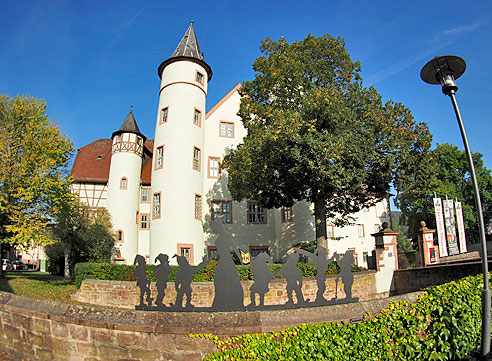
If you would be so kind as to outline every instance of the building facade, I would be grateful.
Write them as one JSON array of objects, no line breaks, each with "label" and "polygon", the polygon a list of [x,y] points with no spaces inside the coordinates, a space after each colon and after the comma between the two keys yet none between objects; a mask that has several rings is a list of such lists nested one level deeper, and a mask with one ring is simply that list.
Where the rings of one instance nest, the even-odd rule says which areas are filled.
[{"label": "building facade", "polygon": [[[72,190],[92,208],[105,207],[110,212],[117,235],[115,241],[116,255],[115,262],[131,264],[136,254],[144,255],[150,264],[159,253],[183,255],[193,264],[199,264],[204,255],[213,256],[215,251],[215,240],[221,236],[229,236],[238,247],[248,247],[252,256],[263,251],[269,252],[274,260],[281,260],[295,243],[315,240],[313,206],[304,201],[288,208],[264,209],[253,201],[234,202],[227,188],[227,174],[220,169],[220,162],[228,151],[240,144],[246,132],[238,115],[240,100],[239,83],[206,113],[207,86],[212,77],[212,68],[203,60],[192,23],[173,54],[158,67],[158,74],[161,79],[154,140],[148,140],[140,131],[131,110],[119,130],[114,132],[111,139],[100,139],[78,150],[71,174],[73,179]],[[329,253],[341,253],[354,249],[358,266],[367,266],[367,258],[375,248],[374,239],[370,234],[377,232],[382,222],[389,222],[389,203],[385,200],[356,214],[356,224],[341,228],[328,224],[327,228]]]}]

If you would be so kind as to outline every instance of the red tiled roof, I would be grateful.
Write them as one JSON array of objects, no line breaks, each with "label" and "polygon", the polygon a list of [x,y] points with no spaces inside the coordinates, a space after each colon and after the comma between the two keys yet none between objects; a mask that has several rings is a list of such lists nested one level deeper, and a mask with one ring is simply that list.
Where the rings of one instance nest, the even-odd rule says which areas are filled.
[{"label": "red tiled roof", "polygon": [[[111,158],[112,143],[112,139],[99,139],[85,146],[78,150],[70,175],[77,182],[107,183],[109,179],[109,174]],[[146,140],[144,144],[145,150],[144,165],[142,171],[142,184],[150,185],[151,177],[153,144],[153,140]]]}]

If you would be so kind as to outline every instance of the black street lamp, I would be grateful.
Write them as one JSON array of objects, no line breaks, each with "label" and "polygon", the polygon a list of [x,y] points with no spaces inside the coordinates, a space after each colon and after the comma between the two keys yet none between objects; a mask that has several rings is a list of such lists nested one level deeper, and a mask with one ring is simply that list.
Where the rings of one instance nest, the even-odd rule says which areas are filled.
[{"label": "black street lamp", "polygon": [[475,202],[478,218],[479,230],[482,252],[482,268],[484,276],[484,281],[482,295],[482,328],[481,351],[482,360],[490,360],[491,328],[491,293],[489,287],[488,273],[487,252],[484,224],[479,190],[473,161],[466,134],[457,102],[455,96],[455,94],[458,89],[455,79],[458,79],[464,72],[466,68],[466,63],[462,58],[452,55],[444,55],[442,56],[437,56],[428,62],[422,69],[420,75],[423,81],[430,84],[441,84],[443,93],[451,98],[454,110],[457,118],[463,141],[467,158],[474,191]]}]

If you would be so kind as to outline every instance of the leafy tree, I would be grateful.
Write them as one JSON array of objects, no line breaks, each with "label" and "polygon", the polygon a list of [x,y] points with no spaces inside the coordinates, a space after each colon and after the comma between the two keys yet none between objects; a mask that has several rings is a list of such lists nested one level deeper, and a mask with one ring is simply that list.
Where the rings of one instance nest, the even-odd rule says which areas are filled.
[{"label": "leafy tree", "polygon": [[0,94],[0,242],[14,244],[23,247],[30,247],[34,245],[45,245],[52,242],[47,231],[47,227],[52,221],[61,204],[69,197],[68,178],[65,173],[67,164],[73,152],[72,143],[56,126],[46,115],[46,103],[42,100],[27,96],[20,96],[10,97]]},{"label": "leafy tree", "polygon": [[[404,220],[409,227],[409,234],[414,234],[418,230],[421,221],[425,221],[429,228],[435,228],[435,219],[433,201],[434,194],[442,198],[457,199],[462,202],[464,222],[468,241],[473,242],[478,242],[478,226],[472,185],[465,152],[460,150],[457,146],[446,143],[437,145],[431,153],[431,157],[428,164],[424,167],[426,176],[411,180],[407,183],[395,200],[396,205],[402,210]],[[490,170],[484,167],[481,153],[472,153],[479,186],[485,223],[488,224],[492,218],[492,176]]]},{"label": "leafy tree", "polygon": [[326,246],[326,217],[339,225],[350,223],[352,214],[387,197],[394,172],[404,171],[410,163],[404,161],[405,156],[410,158],[426,153],[430,145],[431,137],[425,124],[416,124],[407,107],[390,101],[384,104],[374,87],[366,88],[362,86],[359,62],[352,62],[342,39],[326,35],[319,37],[309,35],[302,41],[288,43],[282,38],[278,41],[264,40],[260,48],[264,54],[252,64],[257,76],[251,81],[245,81],[240,91],[242,98],[239,114],[248,133],[243,143],[225,157],[222,165],[229,173],[229,189],[235,201],[245,198],[256,200],[266,208],[291,206],[298,201],[305,200],[314,204],[317,245]]},{"label": "leafy tree", "polygon": [[[114,243],[114,234],[112,230],[111,217],[106,209],[100,209],[92,210],[86,205],[82,203],[75,197],[72,202],[66,203],[59,214],[53,230],[58,242],[49,249],[47,254],[53,264],[52,267],[55,272],[61,268],[60,263],[65,260],[65,256],[68,262],[68,274],[73,277],[75,264],[82,262],[110,262]],[[59,256],[61,248],[63,250],[64,258],[62,261]]]}]

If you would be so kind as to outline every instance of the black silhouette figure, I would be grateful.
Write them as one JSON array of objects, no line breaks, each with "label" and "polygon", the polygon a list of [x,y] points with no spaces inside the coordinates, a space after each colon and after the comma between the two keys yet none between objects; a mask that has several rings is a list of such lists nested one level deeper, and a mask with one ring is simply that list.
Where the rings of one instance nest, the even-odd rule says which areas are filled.
[{"label": "black silhouette figure", "polygon": [[192,294],[191,284],[194,274],[206,266],[209,260],[206,256],[203,257],[203,261],[197,266],[193,268],[190,266],[186,258],[187,257],[174,255],[173,258],[176,257],[179,266],[179,270],[176,275],[175,280],[175,286],[177,294],[175,302],[177,308],[183,308],[182,304],[183,302],[183,296],[186,295],[186,305],[185,307],[189,309],[194,307],[191,303],[191,292]]},{"label": "black silhouette figure", "polygon": [[[265,294],[269,291],[269,283],[274,276],[267,265],[267,263],[273,263],[271,257],[267,253],[263,252],[255,257],[251,262],[251,272],[254,276],[254,284],[250,288],[250,292],[251,302],[250,307],[255,307],[264,308],[264,298]],[[260,298],[259,306],[256,306],[256,294],[258,294]]]},{"label": "black silhouette figure", "polygon": [[225,231],[222,224],[222,220],[219,219],[211,223],[212,230],[219,235],[215,243],[217,250],[218,260],[215,272],[214,281],[214,298],[212,308],[215,311],[227,311],[240,310],[244,309],[244,294],[237,271],[236,266],[231,257],[230,250],[233,245],[230,233]]},{"label": "black silhouette figure", "polygon": [[318,305],[325,304],[328,302],[324,297],[324,293],[326,289],[326,283],[325,285],[326,277],[326,273],[329,264],[333,261],[335,256],[329,259],[326,259],[326,247],[318,246],[313,254],[300,248],[296,248],[300,255],[301,254],[306,256],[312,259],[315,265],[316,269],[316,279],[318,288],[316,298],[314,304]]},{"label": "black silhouette figure", "polygon": [[296,294],[297,302],[298,307],[304,303],[304,298],[302,293],[302,289],[303,277],[301,272],[297,266],[297,264],[299,257],[299,253],[295,251],[291,254],[290,254],[285,264],[275,275],[276,276],[284,274],[286,281],[286,288],[288,300],[284,305],[294,305],[293,296],[293,292],[297,293]]},{"label": "black silhouette figure", "polygon": [[358,298],[352,298],[352,288],[354,277],[352,271],[352,266],[354,263],[354,250],[348,250],[340,261],[340,255],[335,254],[334,256],[340,268],[339,272],[336,279],[337,286],[339,278],[341,278],[344,285],[344,291],[346,295],[346,298],[341,300],[344,303],[352,302],[358,300]]},{"label": "black silhouette figure", "polygon": [[[139,308],[150,307],[152,300],[151,296],[150,287],[151,282],[148,279],[146,273],[147,269],[145,259],[142,255],[136,255],[134,262],[137,265],[135,271],[135,275],[137,279],[137,285],[140,289],[140,301]],[[145,294],[147,295],[146,300],[148,304],[144,304],[144,298]]]},{"label": "black silhouette figure", "polygon": [[165,291],[167,287],[167,283],[171,274],[172,274],[172,270],[169,264],[169,258],[167,254],[160,253],[155,259],[155,261],[159,260],[160,264],[154,267],[153,273],[156,279],[157,279],[156,286],[158,294],[156,299],[155,303],[158,308],[164,308],[163,300],[165,296]]}]

